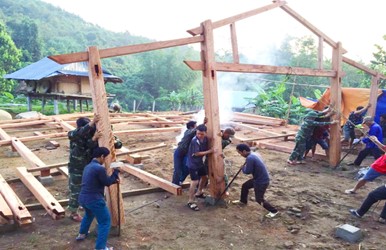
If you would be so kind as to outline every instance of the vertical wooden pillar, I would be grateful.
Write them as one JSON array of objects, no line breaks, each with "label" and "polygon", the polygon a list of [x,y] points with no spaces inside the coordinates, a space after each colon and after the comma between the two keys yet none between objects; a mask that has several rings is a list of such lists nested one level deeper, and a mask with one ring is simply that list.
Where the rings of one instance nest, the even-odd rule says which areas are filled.
[{"label": "vertical wooden pillar", "polygon": [[79,102],[80,108],[80,112],[83,112],[82,99],[80,99]]},{"label": "vertical wooden pillar", "polygon": [[324,41],[323,37],[319,36],[319,40],[318,53],[318,69],[323,69],[323,49]]},{"label": "vertical wooden pillar", "polygon": [[215,59],[214,44],[212,22],[209,19],[201,24],[204,32],[204,40],[201,44],[202,56],[201,60],[204,62],[205,67],[203,73],[203,90],[205,114],[208,119],[207,128],[208,126],[208,137],[210,140],[210,147],[213,147],[217,149],[217,153],[209,155],[209,168],[210,190],[211,196],[218,199],[225,188],[224,175],[224,167],[223,160],[221,156],[222,150],[220,132],[220,123],[218,99],[217,78],[217,74],[215,68]]},{"label": "vertical wooden pillar", "polygon": [[375,116],[378,93],[378,90],[379,74],[375,75],[377,76],[372,76],[371,84],[370,89],[370,93],[369,102],[371,105],[367,112],[367,115],[369,115],[373,117]]},{"label": "vertical wooden pillar", "polygon": [[239,63],[239,54],[238,49],[237,36],[235,23],[233,23],[231,24],[230,25],[231,40],[232,48],[233,62],[235,63]]},{"label": "vertical wooden pillar", "polygon": [[[94,112],[95,113],[100,115],[100,120],[97,125],[97,130],[102,132],[102,137],[98,140],[99,145],[108,148],[111,152],[109,156],[106,160],[105,166],[108,173],[109,174],[113,173],[110,167],[111,162],[115,161],[116,157],[114,145],[114,140],[110,122],[107,100],[107,96],[105,88],[99,50],[94,46],[88,48],[89,58],[89,77],[91,88]],[[124,223],[124,212],[122,199],[122,195],[119,191],[118,184],[114,184],[107,188],[106,197],[107,202],[111,215],[112,226],[117,226]]]},{"label": "vertical wooden pillar", "polygon": [[32,111],[32,98],[29,96],[27,96],[27,105],[28,111]]},{"label": "vertical wooden pillar", "polygon": [[58,100],[56,97],[54,100],[54,114],[57,115],[59,114]]},{"label": "vertical wooden pillar", "polygon": [[67,112],[70,113],[71,112],[70,103],[70,99],[66,99],[67,108]]},{"label": "vertical wooden pillar", "polygon": [[[331,79],[331,85],[330,90],[331,88],[330,104],[334,105],[333,107],[336,112],[332,119],[340,121],[341,117],[341,100],[342,96],[341,91],[342,64],[342,45],[339,41],[337,44],[337,48],[333,48],[332,59],[332,70],[336,71],[336,76]],[[330,142],[329,153],[330,157],[329,162],[331,167],[337,167],[340,160],[341,154],[341,135],[340,124],[331,125],[330,132]]]},{"label": "vertical wooden pillar", "polygon": [[44,113],[46,102],[46,100],[44,96],[42,98],[42,113]]}]

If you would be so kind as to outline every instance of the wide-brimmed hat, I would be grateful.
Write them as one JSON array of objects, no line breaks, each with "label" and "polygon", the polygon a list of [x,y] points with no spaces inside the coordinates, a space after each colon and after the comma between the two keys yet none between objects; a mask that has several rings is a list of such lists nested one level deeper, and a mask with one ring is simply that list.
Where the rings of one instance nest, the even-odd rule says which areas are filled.
[{"label": "wide-brimmed hat", "polygon": [[362,124],[366,123],[367,122],[372,122],[370,123],[374,122],[374,118],[370,116],[365,116],[367,117],[364,117]]}]

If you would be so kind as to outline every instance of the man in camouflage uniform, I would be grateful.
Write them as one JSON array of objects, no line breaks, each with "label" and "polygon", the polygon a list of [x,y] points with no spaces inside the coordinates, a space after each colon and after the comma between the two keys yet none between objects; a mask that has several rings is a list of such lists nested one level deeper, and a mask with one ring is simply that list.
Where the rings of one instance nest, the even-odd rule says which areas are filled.
[{"label": "man in camouflage uniform", "polygon": [[311,111],[306,114],[301,125],[300,129],[299,129],[295,138],[295,147],[292,152],[287,162],[289,164],[294,165],[298,163],[303,163],[303,157],[306,150],[306,144],[307,140],[311,137],[316,126],[322,126],[334,124],[338,123],[337,119],[331,122],[319,122],[314,120],[317,118],[326,118],[331,116],[335,113],[329,108],[327,108],[321,112],[315,111]]},{"label": "man in camouflage uniform", "polygon": [[76,120],[77,127],[76,129],[68,132],[68,137],[70,141],[70,151],[68,168],[69,172],[69,204],[68,209],[71,213],[70,218],[75,221],[79,222],[83,219],[78,213],[78,209],[79,205],[78,200],[79,193],[80,193],[83,170],[87,164],[91,161],[92,157],[92,153],[94,148],[98,147],[98,139],[102,136],[101,132],[96,132],[96,124],[99,120],[99,116],[95,115],[92,121],[84,116]]}]

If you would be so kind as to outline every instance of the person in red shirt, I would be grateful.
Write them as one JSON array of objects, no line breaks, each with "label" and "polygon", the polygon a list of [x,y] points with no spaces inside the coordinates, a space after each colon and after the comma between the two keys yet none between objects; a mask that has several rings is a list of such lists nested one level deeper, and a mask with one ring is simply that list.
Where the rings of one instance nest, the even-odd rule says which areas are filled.
[{"label": "person in red shirt", "polygon": [[[386,154],[383,154],[382,156],[375,160],[368,171],[356,184],[352,189],[345,190],[345,193],[350,194],[355,194],[357,190],[364,186],[368,181],[372,181],[378,177],[382,175],[386,175]],[[386,152],[386,145],[382,144],[378,139],[376,136],[370,136],[369,139],[377,145],[382,151]]]}]

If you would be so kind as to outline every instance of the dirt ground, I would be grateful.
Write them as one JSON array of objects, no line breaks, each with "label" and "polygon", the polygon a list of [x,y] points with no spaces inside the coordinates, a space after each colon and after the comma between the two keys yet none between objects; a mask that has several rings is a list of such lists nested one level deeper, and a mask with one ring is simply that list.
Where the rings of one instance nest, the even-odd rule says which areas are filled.
[{"label": "dirt ground", "polygon": [[[321,161],[314,162],[308,159],[305,165],[289,166],[285,163],[289,154],[265,149],[257,149],[265,161],[271,176],[271,183],[266,193],[266,199],[279,209],[280,215],[273,219],[265,219],[266,211],[253,200],[253,192],[249,194],[250,201],[246,207],[229,204],[225,206],[210,206],[199,200],[200,211],[194,212],[186,206],[188,198],[186,188],[181,196],[176,196],[163,192],[158,192],[124,198],[124,203],[126,223],[121,227],[121,237],[109,237],[108,244],[116,249],[386,249],[386,225],[375,222],[383,206],[383,201],[361,219],[355,219],[349,214],[348,210],[359,206],[369,191],[381,185],[385,180],[381,178],[368,184],[355,195],[344,194],[344,190],[352,187],[355,183],[354,177],[357,170],[346,166],[355,156],[349,155],[341,165],[346,171],[330,168],[327,162]],[[0,249],[93,249],[96,236],[92,235],[82,243],[74,241],[80,225],[67,218],[54,221],[44,209],[30,211],[35,219],[34,224],[8,232],[0,233]],[[155,134],[120,136],[125,146],[131,149],[153,146],[165,141],[167,147],[140,153],[151,157],[143,161],[145,170],[170,181],[173,170],[173,147],[176,143],[175,138],[179,133],[168,132]],[[57,140],[61,146],[54,150],[48,150],[44,147],[46,142],[27,143],[28,147],[47,164],[66,161],[68,157],[68,143],[66,139]],[[26,164],[21,157],[12,154],[10,147],[4,146],[0,148],[0,172],[7,181],[16,178],[15,168]],[[336,226],[347,223],[359,227],[365,236],[360,243],[348,243],[335,237]],[[226,158],[232,165],[226,169],[231,179],[245,159],[235,151],[235,145],[231,144],[224,151]],[[46,188],[59,200],[67,198],[67,179],[56,174],[54,184]],[[20,181],[9,183],[25,205],[38,202]],[[128,174],[122,174],[122,192],[151,186]],[[239,199],[241,184],[250,177],[240,174],[236,179],[230,189],[230,196],[225,201]],[[236,133],[243,138],[253,138],[253,132],[243,129]],[[371,163],[373,159],[366,159],[363,165]]]}]

